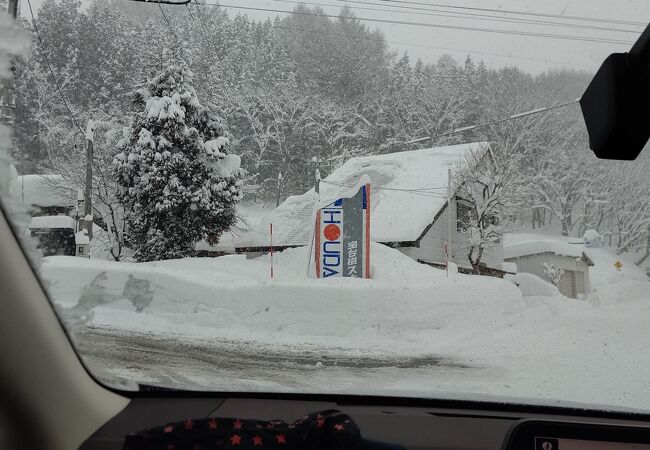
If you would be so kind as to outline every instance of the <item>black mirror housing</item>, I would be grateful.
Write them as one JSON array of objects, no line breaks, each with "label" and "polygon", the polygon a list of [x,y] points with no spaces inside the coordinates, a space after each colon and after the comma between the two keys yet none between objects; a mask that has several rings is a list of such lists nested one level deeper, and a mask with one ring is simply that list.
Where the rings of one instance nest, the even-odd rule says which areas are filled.
[{"label": "black mirror housing", "polygon": [[642,150],[650,137],[650,53],[650,25],[644,32],[629,53],[613,53],[605,60],[587,88],[580,101],[581,108],[589,136],[590,147],[597,157],[604,159],[625,160],[634,160]]},{"label": "black mirror housing", "polygon": [[598,158],[624,160],[634,160],[638,155],[650,137],[650,72],[647,68],[635,70],[629,63],[628,54],[611,54],[604,62],[581,98],[580,104],[589,135],[590,146]]}]

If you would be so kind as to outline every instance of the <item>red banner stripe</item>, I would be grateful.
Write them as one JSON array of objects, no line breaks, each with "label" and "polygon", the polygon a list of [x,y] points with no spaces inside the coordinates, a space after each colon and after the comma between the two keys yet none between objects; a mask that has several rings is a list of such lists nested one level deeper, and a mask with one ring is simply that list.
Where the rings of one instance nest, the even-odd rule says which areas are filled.
[{"label": "red banner stripe", "polygon": [[366,220],[365,229],[366,233],[365,252],[365,278],[370,278],[370,203],[371,195],[370,189],[370,185],[369,183],[365,185],[366,191]]},{"label": "red banner stripe", "polygon": [[321,261],[320,253],[321,249],[320,242],[320,237],[321,229],[320,231],[321,217],[321,213],[319,209],[316,216],[315,233],[315,255],[316,275],[319,279],[321,276],[320,259]]}]

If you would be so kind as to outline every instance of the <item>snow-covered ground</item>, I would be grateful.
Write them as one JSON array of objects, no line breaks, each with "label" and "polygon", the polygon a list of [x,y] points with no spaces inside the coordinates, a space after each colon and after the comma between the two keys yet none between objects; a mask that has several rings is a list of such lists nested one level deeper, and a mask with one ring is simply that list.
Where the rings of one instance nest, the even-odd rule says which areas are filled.
[{"label": "snow-covered ground", "polygon": [[[553,286],[531,275],[518,275],[519,288],[511,280],[447,273],[417,263],[397,251],[378,244],[372,247],[374,264],[373,279],[309,279],[306,275],[307,250],[291,249],[275,256],[275,279],[269,279],[269,258],[247,259],[239,255],[134,264],[58,256],[45,258],[42,270],[52,297],[69,321],[90,368],[103,374],[101,378],[124,377],[137,381],[191,389],[333,392],[454,398],[496,398],[536,403],[609,405],[618,408],[650,409],[650,392],[646,387],[650,356],[650,283],[640,269],[624,258],[622,271],[614,268],[616,256],[606,249],[585,249],[595,264],[591,269],[592,293],[586,301],[562,297]],[[137,340],[142,357],[111,359],[135,350]],[[163,358],[152,363],[153,346]],[[194,350],[204,356],[181,360]],[[119,339],[123,346],[111,344],[106,348],[108,339]]]}]

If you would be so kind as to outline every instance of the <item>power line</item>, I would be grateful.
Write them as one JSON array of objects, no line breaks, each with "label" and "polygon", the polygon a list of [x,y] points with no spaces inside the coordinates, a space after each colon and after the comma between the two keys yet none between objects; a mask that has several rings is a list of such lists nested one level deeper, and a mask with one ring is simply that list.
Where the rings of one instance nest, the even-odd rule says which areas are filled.
[{"label": "power line", "polygon": [[[401,14],[413,14],[440,17],[445,17],[462,19],[466,19],[470,18],[474,20],[491,21],[501,23],[510,23],[539,25],[561,27],[573,29],[588,29],[602,31],[631,33],[638,34],[640,30],[633,30],[590,25],[571,23],[556,22],[547,20],[530,19],[522,18],[510,18],[485,14],[462,12],[447,11],[439,9],[393,5],[387,5],[388,7],[408,10],[406,11],[401,11],[393,9],[367,7],[354,5],[354,9],[361,10],[396,13]],[[307,2],[296,0],[271,0],[277,2],[295,4],[302,4],[327,7],[340,7],[340,5],[314,2]],[[383,6],[373,2],[353,0],[346,0],[346,5],[351,3],[375,6]]]},{"label": "power line", "polygon": [[205,38],[207,38],[207,30],[204,21],[201,16],[201,11],[199,7],[201,4],[197,1],[199,0],[195,0],[196,12],[197,13],[196,20],[190,9],[189,4],[185,4],[193,20],[198,24],[202,31],[204,39]]},{"label": "power line", "polygon": [[47,55],[44,43],[40,34],[33,12],[31,1],[27,0],[33,26],[40,44],[43,50],[42,53],[47,66],[50,73],[56,86],[58,92],[70,116],[71,120],[73,124],[78,130],[80,134],[85,135],[84,130],[80,127],[70,106],[65,96],[62,91],[48,58]]},{"label": "power line", "polygon": [[186,3],[185,5],[190,16],[192,20],[192,21],[196,21],[190,8],[189,9],[189,5]]},{"label": "power line", "polygon": [[313,16],[364,21],[380,23],[388,23],[392,24],[433,28],[448,29],[481,32],[521,36],[526,36],[567,40],[602,43],[630,45],[634,42],[612,39],[607,39],[595,37],[581,36],[575,36],[547,33],[528,32],[512,30],[507,30],[451,25],[437,24],[386,19],[371,18],[312,13],[282,10],[268,8],[250,7],[213,3],[205,3],[205,5],[229,8],[242,10],[246,10],[270,12],[308,16]]},{"label": "power line", "polygon": [[[170,22],[165,13],[160,3],[160,0],[157,3],[164,19],[167,24],[168,28],[173,36],[174,38],[175,43],[175,47],[179,45],[179,41],[177,36],[172,27]],[[175,60],[176,58],[176,50],[174,48],[173,52]]]},{"label": "power line", "polygon": [[[534,115],[569,106],[577,103],[581,100],[579,98],[572,101],[548,107],[535,108],[535,109],[521,113],[514,114],[508,117],[480,124],[467,126],[455,129],[451,131],[434,136],[429,136],[395,144],[393,147],[398,146],[413,144],[449,136],[463,132],[470,131],[502,123],[520,118]],[[378,189],[401,191],[436,196],[446,197],[445,195],[429,191],[436,189],[446,189],[446,187],[432,187],[412,189],[403,189],[384,187],[378,187]],[[336,184],[337,183],[323,180],[325,183]],[[341,186],[345,186],[345,183],[340,183]]]},{"label": "power line", "polygon": [[388,40],[381,38],[374,38],[366,36],[360,36],[332,33],[316,30],[307,30],[299,28],[278,25],[274,25],[274,28],[297,31],[299,32],[320,34],[329,36],[363,40],[377,42],[381,42],[426,48],[449,51],[454,51],[491,56],[501,57],[505,58],[523,60],[543,62],[586,68],[592,68],[592,66],[561,61],[543,59],[539,58],[509,55],[489,52],[485,52],[469,49],[434,46],[423,44]]},{"label": "power line", "polygon": [[[502,14],[500,15],[493,15],[460,11],[456,12],[442,9],[398,5],[388,4],[388,7],[410,10],[423,11],[429,11],[451,13],[459,14],[463,16],[492,18],[501,19],[505,19],[511,21],[520,21],[524,23],[541,24],[551,24],[577,26],[591,28],[591,26],[578,23],[572,24],[564,22],[555,22],[535,19],[504,17],[502,10],[494,9],[482,9],[493,14]],[[373,2],[358,0],[332,0],[335,1],[350,3],[364,4],[376,6],[382,6],[381,4],[376,2],[382,0],[375,0]],[[594,27],[594,29],[600,29],[609,31],[620,30],[604,27]],[[641,26],[645,26],[645,24],[641,23],[637,25],[629,24],[625,24],[625,26],[633,26],[637,27]],[[439,7],[452,8],[449,6],[437,5]],[[640,31],[626,30],[621,30],[619,31],[632,31],[637,33]],[[562,19],[566,20],[565,16],[561,16]]]},{"label": "power line", "polygon": [[[569,20],[584,21],[600,23],[610,23],[626,25],[643,26],[647,25],[646,23],[626,20],[607,19],[583,16],[571,16],[556,14],[533,12],[528,12],[516,10],[511,10],[488,8],[473,7],[442,4],[420,2],[401,0],[377,0],[380,1],[389,3],[408,4],[448,8],[450,9],[469,10],[489,12],[494,12],[503,14],[518,15],[541,17],[554,18]],[[346,1],[344,0],[336,0],[339,1]]]},{"label": "power line", "polygon": [[434,136],[430,136],[416,139],[400,143],[395,145],[406,145],[413,144],[449,136],[451,135],[474,130],[516,119],[542,113],[557,109],[562,108],[578,103],[581,99],[575,99],[575,100],[568,102],[548,107],[537,108],[529,111],[512,115],[508,117],[480,124],[458,128],[451,131]]},{"label": "power line", "polygon": [[[337,33],[333,33],[319,30],[311,30],[280,25],[273,25],[274,28],[292,31],[297,31],[303,33],[310,33],[328,36],[362,40],[366,41],[395,44],[440,50],[461,52],[465,53],[500,57],[510,59],[532,61],[556,64],[584,68],[593,68],[592,66],[584,64],[579,64],[570,62],[530,57],[509,55],[505,54],[491,52],[487,52],[470,49],[448,47],[434,46],[425,44],[400,41],[389,40],[382,38],[374,38],[367,36],[350,35]],[[196,21],[203,25],[200,21]],[[197,7],[200,5],[197,3]]]}]

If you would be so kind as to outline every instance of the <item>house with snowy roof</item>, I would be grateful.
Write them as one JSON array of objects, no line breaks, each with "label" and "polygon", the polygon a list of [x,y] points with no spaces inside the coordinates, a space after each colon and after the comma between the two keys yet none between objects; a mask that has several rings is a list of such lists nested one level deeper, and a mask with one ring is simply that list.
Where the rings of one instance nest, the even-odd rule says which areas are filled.
[{"label": "house with snowy roof", "polygon": [[[448,203],[448,170],[460,164],[469,152],[490,152],[490,144],[483,142],[465,144],[370,156],[356,157],[349,160],[320,182],[320,199],[313,189],[301,195],[289,197],[255,226],[243,233],[233,245],[237,253],[258,254],[268,252],[271,246],[269,224],[273,224],[273,247],[278,250],[310,245],[316,205],[337,198],[354,186],[364,174],[371,179],[371,239],[397,249],[413,259],[434,265],[443,265],[445,261],[445,243],[448,239],[449,224],[452,224],[452,248],[451,259],[461,268],[471,267],[467,258],[467,249],[463,245],[463,237],[457,225],[458,208],[465,202],[452,193],[451,208]],[[503,262],[501,247],[495,246],[486,250],[483,260],[486,266],[500,270]]]}]

